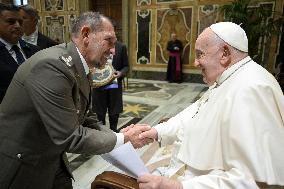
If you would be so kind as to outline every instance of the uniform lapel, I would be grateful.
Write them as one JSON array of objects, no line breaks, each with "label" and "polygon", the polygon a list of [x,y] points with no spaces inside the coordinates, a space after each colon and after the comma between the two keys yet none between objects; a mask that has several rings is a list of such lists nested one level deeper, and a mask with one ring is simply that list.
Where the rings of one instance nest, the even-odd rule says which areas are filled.
[{"label": "uniform lapel", "polygon": [[86,74],[81,60],[76,48],[75,44],[72,42],[71,42],[67,44],[67,45],[68,54],[72,57],[72,62],[74,62],[75,68],[77,72],[77,75],[76,75],[78,82],[79,80],[79,85],[80,91],[83,95],[89,102],[90,98],[89,100],[90,89],[90,85]]}]

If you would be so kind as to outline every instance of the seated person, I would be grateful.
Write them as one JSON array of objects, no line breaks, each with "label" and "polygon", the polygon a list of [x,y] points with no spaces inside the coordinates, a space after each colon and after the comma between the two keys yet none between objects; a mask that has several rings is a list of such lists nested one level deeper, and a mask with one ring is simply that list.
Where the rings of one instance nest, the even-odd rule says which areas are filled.
[{"label": "seated person", "polygon": [[176,188],[193,189],[256,189],[263,186],[267,188],[275,188],[269,185],[284,185],[284,97],[279,85],[273,76],[249,57],[248,52],[248,40],[245,32],[240,26],[230,22],[221,22],[212,25],[200,34],[195,45],[195,65],[201,69],[204,81],[209,85],[208,91],[196,102],[166,122],[159,124],[151,129],[140,134],[140,139],[154,139],[159,141],[161,145],[176,143],[174,162],[177,168],[184,164],[184,172],[176,179],[170,179],[167,171],[163,172],[161,176],[146,174],[138,177],[139,189],[172,189]]}]

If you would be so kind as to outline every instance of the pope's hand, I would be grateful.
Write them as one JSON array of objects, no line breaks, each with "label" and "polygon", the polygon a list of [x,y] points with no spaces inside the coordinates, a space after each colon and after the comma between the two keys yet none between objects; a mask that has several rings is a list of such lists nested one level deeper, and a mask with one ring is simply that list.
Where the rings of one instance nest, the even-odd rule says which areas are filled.
[{"label": "pope's hand", "polygon": [[122,132],[124,135],[124,141],[125,143],[129,141],[131,142],[135,149],[136,148],[140,148],[152,142],[153,142],[153,140],[148,138],[143,138],[143,139],[138,136],[143,132],[145,132],[151,129],[151,126],[150,126],[146,124],[141,124],[139,125],[131,125],[126,128],[127,129],[122,130]]},{"label": "pope's hand", "polygon": [[183,187],[181,183],[179,182],[165,177],[152,175],[150,174],[147,174],[140,176],[137,181],[139,184],[139,189],[182,189]]},{"label": "pope's hand", "polygon": [[139,135],[140,140],[141,139],[144,139],[149,138],[147,139],[157,140],[158,138],[158,134],[156,129],[155,128],[151,128],[150,130],[145,131]]}]

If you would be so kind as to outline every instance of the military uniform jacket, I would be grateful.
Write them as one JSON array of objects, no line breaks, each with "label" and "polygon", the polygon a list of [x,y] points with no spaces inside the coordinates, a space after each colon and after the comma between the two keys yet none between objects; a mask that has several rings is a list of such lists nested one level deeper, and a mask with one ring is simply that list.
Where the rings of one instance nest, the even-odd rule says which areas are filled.
[{"label": "military uniform jacket", "polygon": [[79,153],[98,154],[109,152],[114,148],[116,141],[116,135],[106,127],[98,125],[93,117],[87,117],[87,112],[90,101],[90,86],[78,53],[74,44],[72,42],[67,45],[63,44],[40,51],[26,61],[26,63],[21,65],[16,73],[0,106],[0,183],[1,189],[28,189],[50,189],[52,186],[56,171],[65,152]]}]

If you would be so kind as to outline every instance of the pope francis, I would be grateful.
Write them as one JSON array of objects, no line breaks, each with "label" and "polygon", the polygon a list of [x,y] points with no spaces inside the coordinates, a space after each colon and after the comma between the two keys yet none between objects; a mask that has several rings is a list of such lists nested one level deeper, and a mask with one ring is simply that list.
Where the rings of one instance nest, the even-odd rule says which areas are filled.
[{"label": "pope francis", "polygon": [[284,188],[284,97],[279,85],[273,76],[249,57],[248,52],[248,41],[245,31],[238,25],[231,22],[221,22],[212,25],[204,30],[199,36],[195,45],[195,66],[201,69],[204,81],[209,85],[208,91],[197,101],[168,121],[157,125],[150,130],[140,134],[140,138],[150,138],[158,140],[163,145],[178,141],[176,152],[177,165],[185,164],[185,169],[182,175],[175,180],[162,176],[148,174],[138,177],[139,187],[143,189],[152,189],[156,188],[169,189],[177,188],[192,189],[246,189],[269,188]]}]

